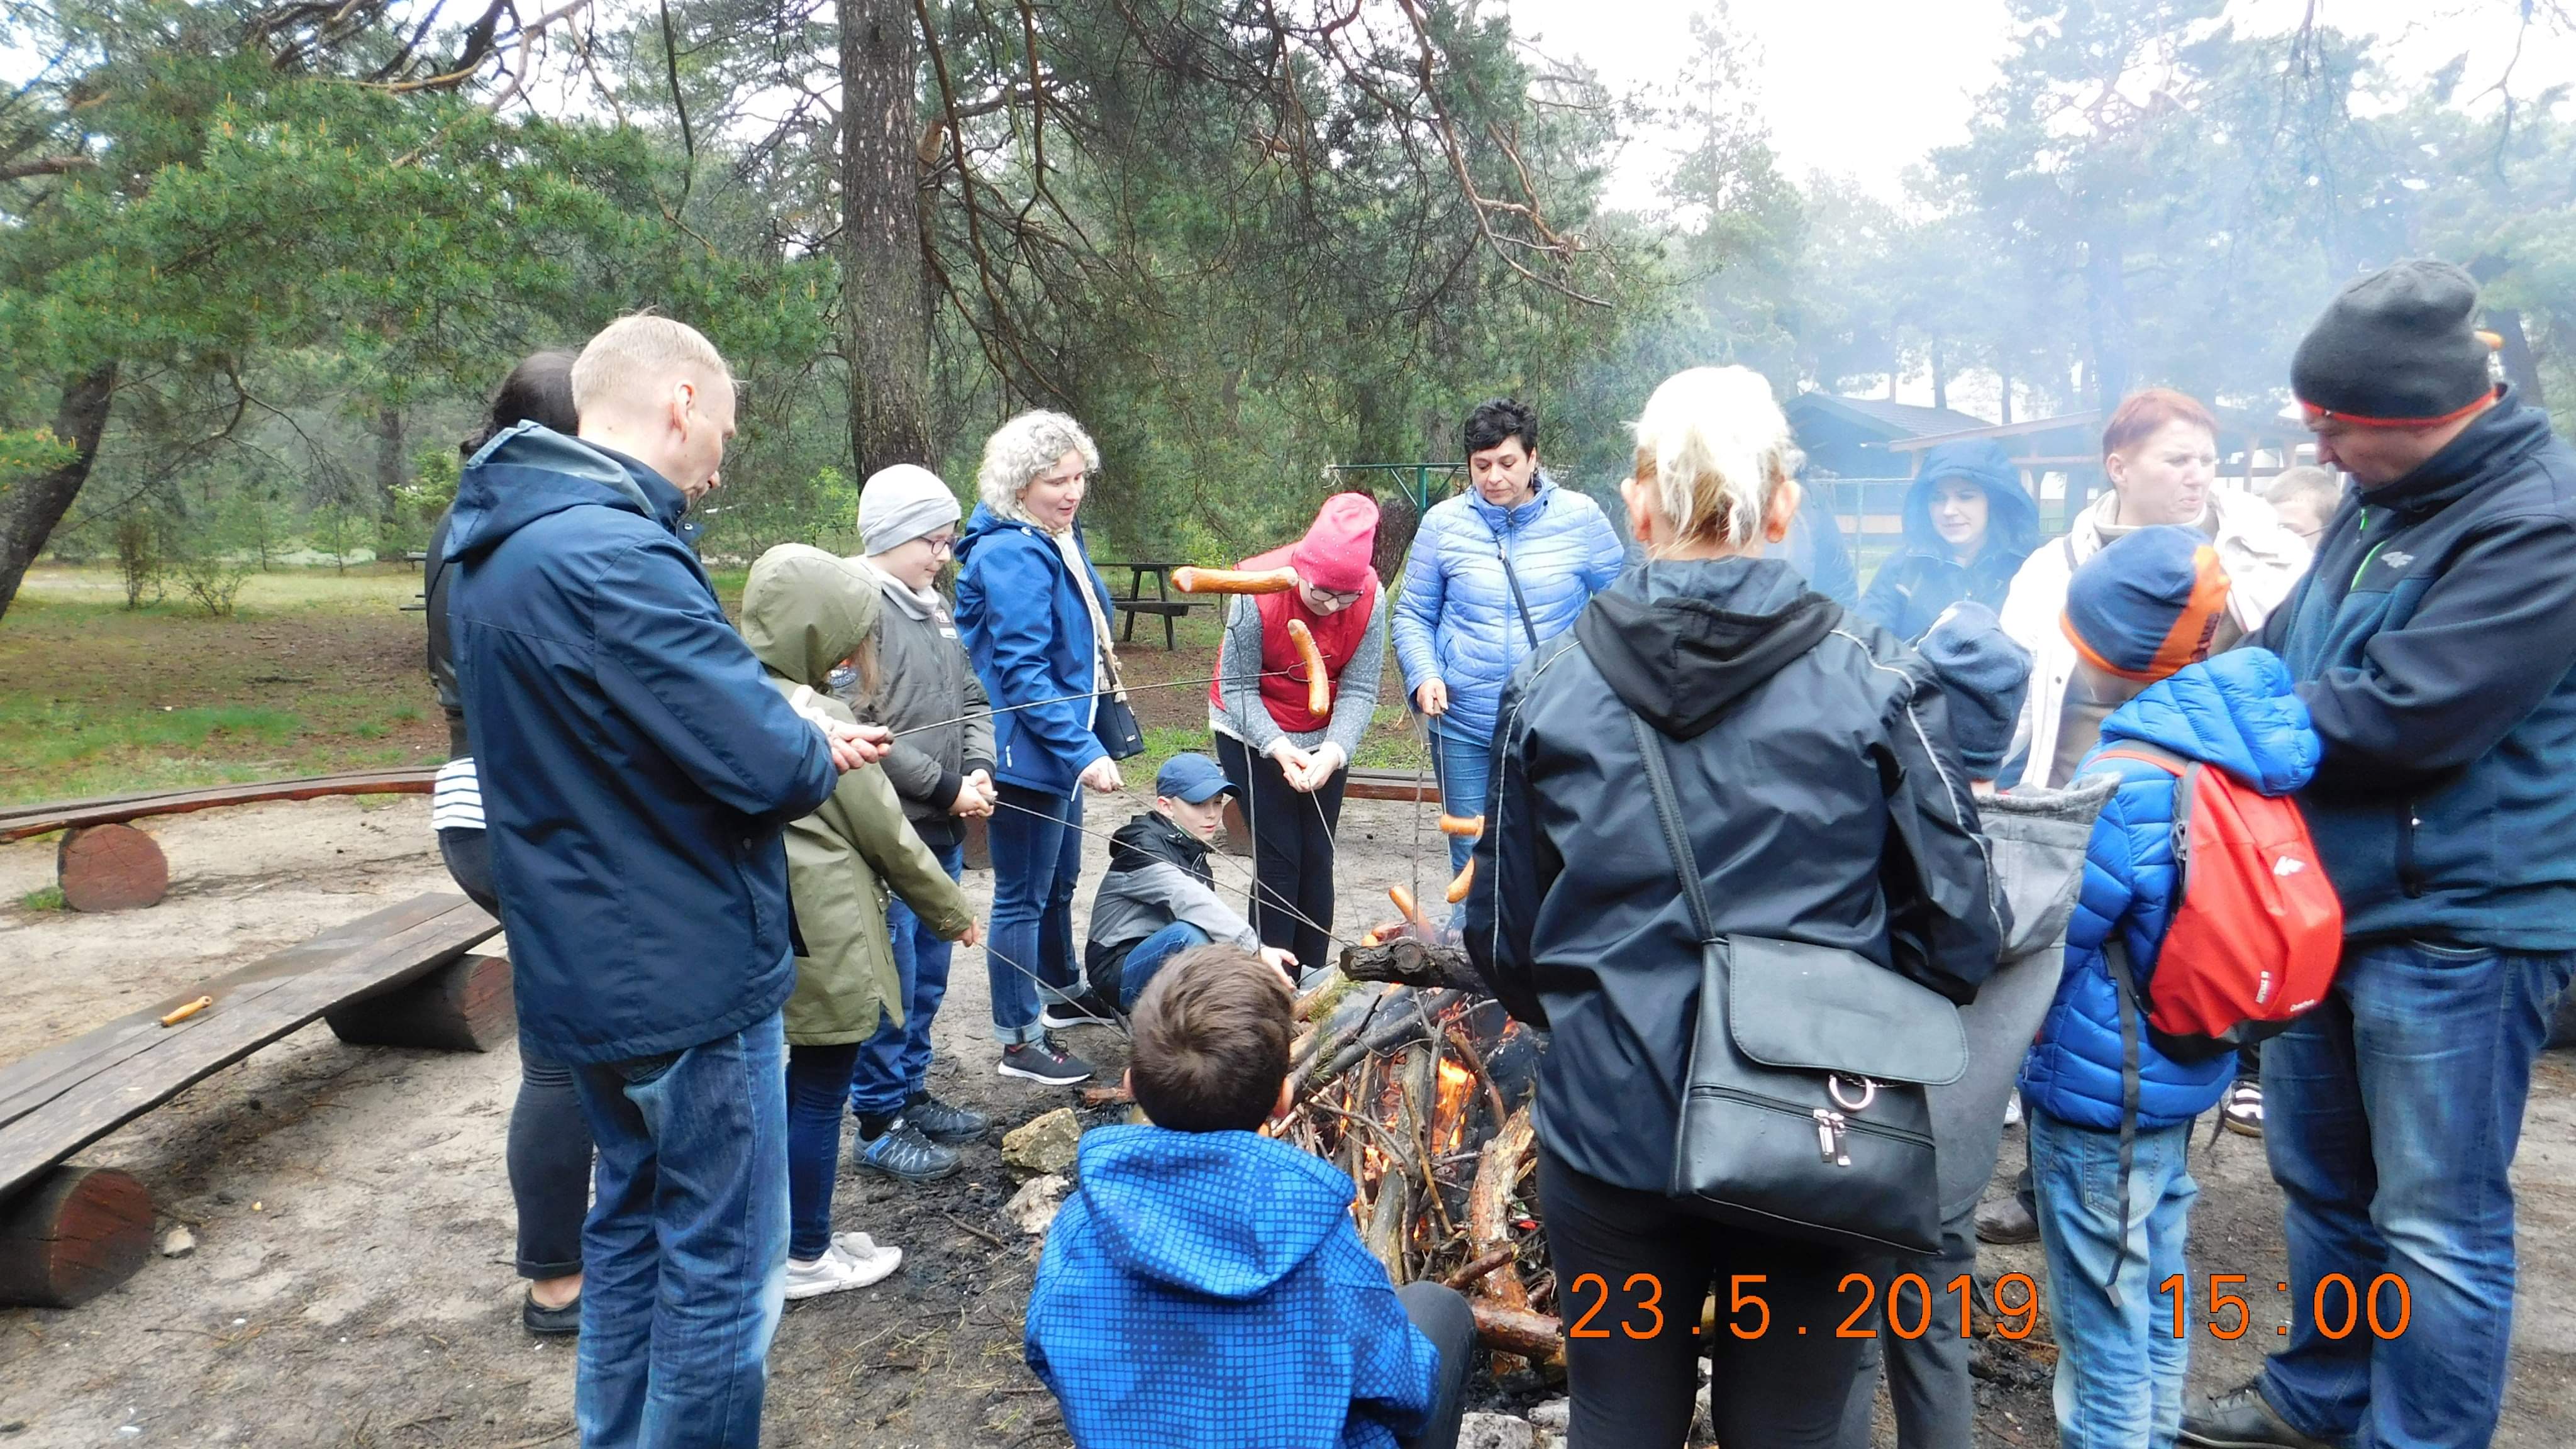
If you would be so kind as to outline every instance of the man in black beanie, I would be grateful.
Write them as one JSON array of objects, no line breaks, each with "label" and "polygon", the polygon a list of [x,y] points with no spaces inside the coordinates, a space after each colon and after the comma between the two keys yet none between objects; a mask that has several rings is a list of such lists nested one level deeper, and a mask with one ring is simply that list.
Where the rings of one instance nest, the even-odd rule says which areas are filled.
[{"label": "man in black beanie", "polygon": [[[2346,952],[2328,999],[2263,1048],[2266,1150],[2285,1197],[2291,1331],[2260,1377],[2185,1414],[2180,1439],[2199,1446],[2487,1446],[2495,1432],[2507,1371],[2515,1269],[2513,1192],[2508,1181],[2535,1059],[2576,955],[2576,597],[2576,453],[2552,434],[2546,416],[2492,381],[2473,280],[2449,264],[2411,260],[2345,287],[2296,351],[2292,381],[2325,462],[2358,483],[2325,527],[2312,571],[2252,640],[2287,660],[2325,749],[2301,805],[2345,911]],[[2358,1286],[2365,1321],[2400,1332],[2334,1335],[2353,1299],[2333,1278]]]}]

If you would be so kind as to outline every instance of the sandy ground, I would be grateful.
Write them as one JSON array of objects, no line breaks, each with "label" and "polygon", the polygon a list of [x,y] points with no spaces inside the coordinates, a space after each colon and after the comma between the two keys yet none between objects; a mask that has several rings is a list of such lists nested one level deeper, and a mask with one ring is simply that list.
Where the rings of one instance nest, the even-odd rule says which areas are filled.
[{"label": "sandy ground", "polygon": [[[189,1226],[199,1245],[189,1258],[152,1261],[126,1285],[75,1311],[0,1309],[0,1445],[197,1444],[509,1447],[570,1443],[571,1351],[521,1333],[502,1143],[516,1081],[515,1054],[461,1055],[343,1046],[318,1024],[199,1085],[83,1155],[141,1176],[169,1227]],[[16,982],[0,1004],[0,1058],[14,1057],[385,904],[446,885],[418,797],[252,807],[149,822],[173,864],[171,897],[152,910],[102,917],[26,912],[13,903],[51,880],[51,844],[0,845],[0,951]],[[997,1211],[1013,1185],[988,1141],[949,1184],[905,1190],[844,1173],[835,1226],[865,1228],[908,1249],[906,1269],[879,1287],[790,1306],[773,1357],[768,1443],[1050,1447],[1067,1442],[1050,1399],[1019,1362],[1020,1313],[1033,1267],[1029,1251]],[[2544,1060],[2518,1165],[2525,1265],[2507,1422],[2498,1444],[2556,1447],[2576,1435],[2576,1064],[2558,1054]],[[2242,1272],[2259,1291],[2283,1276],[2278,1209],[2257,1142],[2226,1135],[2195,1150],[2194,1276]],[[937,1030],[936,1089],[1017,1123],[1075,1096],[995,1078],[981,956],[964,953]],[[1345,918],[1377,919],[1385,884],[1410,880],[1411,823],[1402,807],[1354,801],[1345,816],[1340,874]],[[2050,1444],[2043,1329],[2030,1350],[1997,1355],[2001,1376],[1980,1386],[1988,1444]],[[2230,1343],[2194,1328],[2195,1385],[2240,1381],[2285,1319],[2281,1295],[2252,1290],[2254,1330]],[[1113,1077],[1124,1051],[1113,1033],[1086,1029],[1071,1038]],[[1986,1272],[2039,1271],[2037,1249],[1987,1249]],[[1539,1386],[1478,1384],[1478,1400],[1504,1409],[1528,1403]],[[1095,800],[1087,820],[1105,830],[1138,805]],[[1426,842],[1425,878],[1440,879],[1437,837]],[[1092,840],[1086,874],[1097,877],[1106,847]],[[969,873],[969,891],[986,901],[990,876]],[[2006,1139],[2005,1170],[2019,1162],[2018,1129]]]}]

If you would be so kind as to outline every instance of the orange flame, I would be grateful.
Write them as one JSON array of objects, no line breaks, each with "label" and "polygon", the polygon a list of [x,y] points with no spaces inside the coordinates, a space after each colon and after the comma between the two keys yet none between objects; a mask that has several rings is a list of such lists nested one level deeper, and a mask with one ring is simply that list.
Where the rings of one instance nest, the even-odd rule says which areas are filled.
[{"label": "orange flame", "polygon": [[1462,1143],[1467,1123],[1467,1108],[1474,1081],[1472,1074],[1460,1065],[1444,1059],[1438,1063],[1438,1078],[1432,1122],[1434,1150],[1444,1154],[1457,1151]]}]

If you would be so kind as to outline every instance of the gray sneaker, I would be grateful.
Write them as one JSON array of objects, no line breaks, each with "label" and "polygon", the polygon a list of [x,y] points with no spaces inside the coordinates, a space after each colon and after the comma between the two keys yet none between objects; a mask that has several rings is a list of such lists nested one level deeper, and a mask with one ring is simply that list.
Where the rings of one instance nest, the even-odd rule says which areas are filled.
[{"label": "gray sneaker", "polygon": [[910,1183],[932,1183],[955,1175],[962,1167],[962,1156],[955,1150],[928,1140],[908,1118],[900,1118],[876,1139],[862,1143],[855,1156],[856,1167]]},{"label": "gray sneaker", "polygon": [[976,1141],[984,1137],[992,1125],[992,1118],[985,1114],[943,1102],[926,1092],[908,1100],[901,1115],[933,1143],[955,1144]]},{"label": "gray sneaker", "polygon": [[1051,1085],[1069,1085],[1092,1077],[1094,1069],[1090,1064],[1062,1047],[1048,1032],[1035,1042],[1015,1044],[1005,1047],[997,1068],[999,1074]]}]

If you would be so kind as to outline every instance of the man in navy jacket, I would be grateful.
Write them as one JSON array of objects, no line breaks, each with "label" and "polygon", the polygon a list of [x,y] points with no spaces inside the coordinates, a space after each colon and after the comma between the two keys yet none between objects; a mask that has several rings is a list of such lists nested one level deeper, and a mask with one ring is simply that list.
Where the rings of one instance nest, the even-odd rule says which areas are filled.
[{"label": "man in navy jacket", "polygon": [[[2312,571],[2254,639],[2288,662],[2323,744],[2318,772],[2299,798],[2345,910],[2346,951],[2330,998],[2264,1049],[2267,1153],[2285,1194],[2291,1334],[2259,1379],[2185,1416],[2181,1439],[2203,1445],[2485,1446],[2495,1433],[2505,1381],[2515,1275],[2514,1198],[2508,1180],[2535,1058],[2576,955],[2576,648],[2576,454],[2489,373],[2490,346],[2475,329],[2476,284],[2456,266],[2415,260],[2352,283],[2336,298],[2296,352],[2292,380],[2324,461],[2358,484],[2324,529]],[[2351,1301],[2333,1275],[2360,1288],[2367,1322],[2393,1330],[2332,1336]]]},{"label": "man in navy jacket", "polygon": [[523,1038],[573,1070],[599,1148],[595,1203],[586,1225],[577,1414],[583,1446],[749,1446],[758,1443],[767,1349],[781,1306],[787,1227],[781,1008],[794,981],[782,827],[829,797],[841,771],[881,756],[885,732],[805,719],[767,683],[680,532],[687,506],[714,486],[734,417],[733,387],[720,357],[700,333],[669,319],[637,315],[613,323],[588,344],[571,370],[579,438],[526,423],[495,438],[466,465],[445,548],[457,570],[449,607],[460,693],[476,750]]}]

